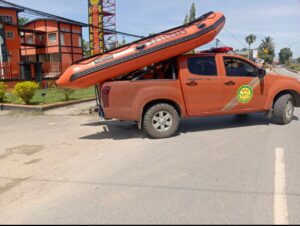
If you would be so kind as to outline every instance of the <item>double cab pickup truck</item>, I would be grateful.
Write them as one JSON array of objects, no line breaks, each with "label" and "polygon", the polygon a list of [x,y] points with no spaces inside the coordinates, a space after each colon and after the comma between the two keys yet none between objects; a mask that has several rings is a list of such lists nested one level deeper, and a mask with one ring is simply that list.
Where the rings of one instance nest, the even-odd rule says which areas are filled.
[{"label": "double cab pickup truck", "polygon": [[253,62],[237,55],[214,51],[207,51],[197,54],[183,55],[161,62],[154,64],[140,70],[119,77],[99,85],[100,110],[102,115],[107,119],[118,119],[124,121],[135,121],[140,129],[144,129],[151,138],[167,138],[173,136],[179,128],[181,118],[185,118],[230,115],[245,115],[256,112],[265,112],[268,116],[273,118],[275,123],[284,125],[292,122],[295,107],[300,107],[300,79],[281,75],[269,74]]}]

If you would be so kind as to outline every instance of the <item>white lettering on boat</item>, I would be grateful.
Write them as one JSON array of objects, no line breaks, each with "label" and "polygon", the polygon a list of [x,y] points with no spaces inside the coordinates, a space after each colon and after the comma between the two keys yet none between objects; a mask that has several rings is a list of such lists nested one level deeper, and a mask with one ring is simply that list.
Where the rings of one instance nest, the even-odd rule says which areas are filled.
[{"label": "white lettering on boat", "polygon": [[180,36],[187,34],[187,31],[184,29],[182,29],[182,30],[167,34],[159,36],[153,39],[146,43],[146,46],[149,46],[154,45],[158,43],[166,41]]}]

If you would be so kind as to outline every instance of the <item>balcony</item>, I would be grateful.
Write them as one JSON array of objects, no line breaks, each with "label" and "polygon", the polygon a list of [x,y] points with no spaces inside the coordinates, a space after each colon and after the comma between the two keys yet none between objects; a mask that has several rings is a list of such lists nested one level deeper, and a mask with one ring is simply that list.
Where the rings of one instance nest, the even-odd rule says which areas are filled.
[{"label": "balcony", "polygon": [[21,42],[21,46],[29,47],[42,48],[46,47],[46,33],[44,32],[34,30],[22,29],[20,30]]}]

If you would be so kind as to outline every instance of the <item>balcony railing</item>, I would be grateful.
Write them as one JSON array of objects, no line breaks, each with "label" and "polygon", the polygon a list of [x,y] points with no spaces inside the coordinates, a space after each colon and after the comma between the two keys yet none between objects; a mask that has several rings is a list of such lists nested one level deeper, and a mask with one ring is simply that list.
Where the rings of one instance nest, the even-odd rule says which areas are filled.
[{"label": "balcony railing", "polygon": [[24,37],[25,36],[21,37],[21,44],[22,46],[37,47],[45,47],[46,45],[45,39],[40,37],[43,37],[41,36],[26,36]]}]

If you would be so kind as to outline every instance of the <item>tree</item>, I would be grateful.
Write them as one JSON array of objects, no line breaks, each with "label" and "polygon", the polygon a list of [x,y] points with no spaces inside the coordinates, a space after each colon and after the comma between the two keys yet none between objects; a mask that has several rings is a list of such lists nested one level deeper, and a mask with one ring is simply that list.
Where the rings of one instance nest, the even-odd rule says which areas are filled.
[{"label": "tree", "polygon": [[196,8],[195,3],[193,3],[190,10],[189,21],[190,22],[194,21],[196,18]]},{"label": "tree", "polygon": [[251,50],[251,45],[256,42],[257,37],[255,35],[251,34],[250,35],[245,38],[247,39],[245,39],[249,46],[249,50]]},{"label": "tree", "polygon": [[186,15],[184,20],[184,24],[187,24],[195,20],[196,18],[196,7],[195,3],[193,3],[190,9],[190,13]]},{"label": "tree", "polygon": [[292,58],[293,54],[293,53],[290,48],[285,48],[281,49],[281,50],[279,54],[279,60],[281,64],[285,64]]},{"label": "tree", "polygon": [[275,56],[275,45],[274,41],[272,37],[267,37],[263,39],[262,42],[259,47],[259,55],[261,59],[265,60],[266,63],[272,64],[274,60]]},{"label": "tree", "polygon": [[19,17],[18,22],[19,26],[23,26],[30,21],[30,19],[26,17]]},{"label": "tree", "polygon": [[87,41],[83,39],[83,52],[84,58],[91,56],[90,55],[90,46],[88,41],[87,43]]},{"label": "tree", "polygon": [[300,65],[300,56],[297,60],[297,61]]},{"label": "tree", "polygon": [[189,22],[189,15],[187,14],[184,20],[184,25],[188,24]]}]

